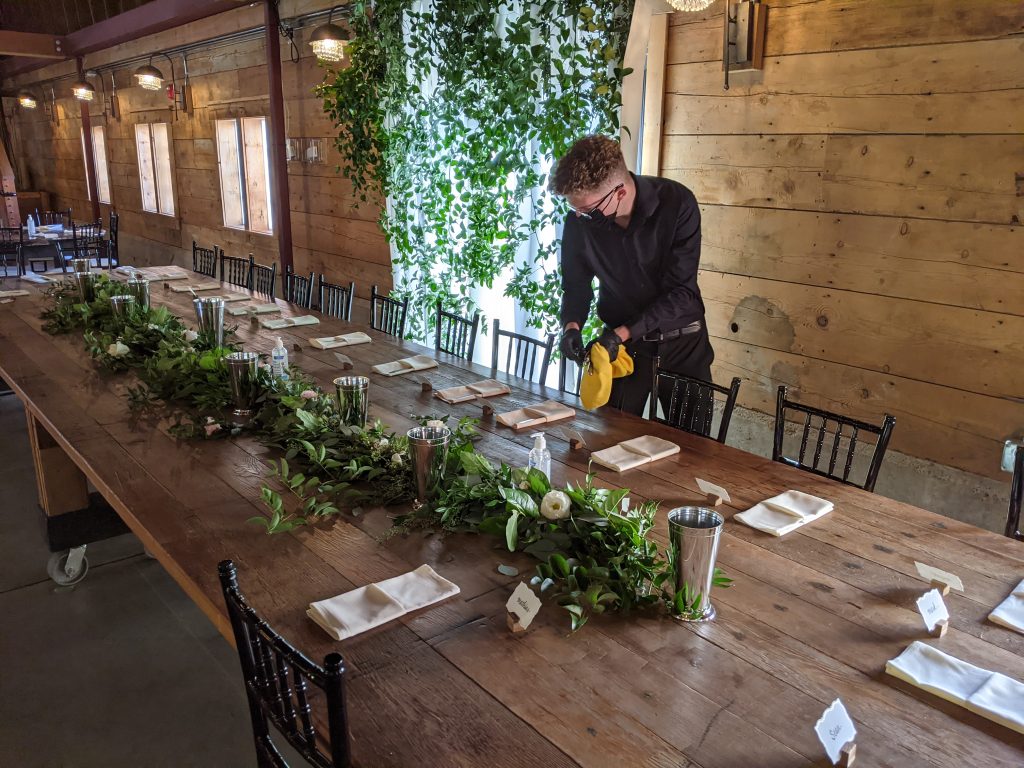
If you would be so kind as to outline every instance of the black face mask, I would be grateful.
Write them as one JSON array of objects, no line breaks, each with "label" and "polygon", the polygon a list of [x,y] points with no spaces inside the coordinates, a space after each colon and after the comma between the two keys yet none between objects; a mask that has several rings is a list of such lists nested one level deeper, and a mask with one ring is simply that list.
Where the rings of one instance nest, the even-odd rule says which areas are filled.
[{"label": "black face mask", "polygon": [[607,228],[616,226],[615,221],[619,207],[619,202],[617,199],[615,207],[611,215],[605,214],[603,210],[597,209],[593,210],[589,213],[587,218],[583,220],[596,227]]}]

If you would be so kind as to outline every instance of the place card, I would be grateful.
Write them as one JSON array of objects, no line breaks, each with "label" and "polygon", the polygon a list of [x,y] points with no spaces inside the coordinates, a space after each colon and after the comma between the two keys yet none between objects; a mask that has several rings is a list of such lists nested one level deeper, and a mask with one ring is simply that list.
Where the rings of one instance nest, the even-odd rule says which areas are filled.
[{"label": "place card", "polygon": [[563,436],[568,440],[571,450],[578,450],[587,447],[586,442],[581,433],[576,430],[568,428],[563,428],[562,431]]},{"label": "place card", "polygon": [[854,743],[857,733],[854,724],[841,700],[837,698],[824,712],[815,725],[815,731],[829,758],[834,765],[838,764],[849,765],[853,762],[854,750]]},{"label": "place card", "polygon": [[933,584],[933,586],[945,585],[947,588],[944,593],[948,593],[948,587],[963,592],[964,588],[961,579],[956,575],[951,573],[920,562],[915,561],[915,566],[921,578]]},{"label": "place card", "polygon": [[508,621],[510,629],[514,632],[526,631],[541,608],[541,601],[525,582],[520,582],[506,603],[506,608],[509,613]]},{"label": "place card", "polygon": [[351,358],[341,353],[334,353],[335,357],[341,365],[343,370],[350,370],[354,367]]},{"label": "place card", "polygon": [[929,632],[941,638],[944,634],[948,626],[949,614],[939,589],[931,589],[915,602]]},{"label": "place card", "polygon": [[[700,478],[696,478],[696,483],[701,492],[705,494],[709,500],[718,499],[727,503],[731,503],[731,499],[727,489]],[[716,506],[719,504],[711,502]]]}]

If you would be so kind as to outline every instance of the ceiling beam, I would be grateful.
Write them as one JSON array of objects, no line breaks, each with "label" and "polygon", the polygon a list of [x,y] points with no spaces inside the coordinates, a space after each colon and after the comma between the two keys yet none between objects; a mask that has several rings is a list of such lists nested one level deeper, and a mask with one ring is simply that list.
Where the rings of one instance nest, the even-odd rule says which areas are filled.
[{"label": "ceiling beam", "polygon": [[[76,31],[62,38],[63,53],[52,58],[66,59],[91,53],[177,27],[242,6],[240,0],[153,0],[143,5]],[[19,58],[3,62],[0,66],[0,76],[8,77],[45,66],[45,62],[34,59]],[[28,34],[24,33],[2,32],[3,35]],[[30,54],[14,53],[21,58]]]},{"label": "ceiling beam", "polygon": [[62,37],[38,33],[0,30],[0,55],[21,56],[50,59],[64,59],[68,57],[66,39]]}]

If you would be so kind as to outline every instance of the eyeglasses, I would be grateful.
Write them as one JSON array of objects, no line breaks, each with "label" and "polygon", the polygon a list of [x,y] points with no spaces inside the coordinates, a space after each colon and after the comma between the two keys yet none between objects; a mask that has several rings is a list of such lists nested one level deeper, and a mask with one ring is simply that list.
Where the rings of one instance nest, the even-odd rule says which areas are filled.
[{"label": "eyeglasses", "polygon": [[572,209],[576,216],[580,218],[589,220],[602,213],[602,209],[605,205],[610,197],[618,191],[624,188],[624,183],[620,182],[596,203],[597,204],[585,211],[573,208]]}]

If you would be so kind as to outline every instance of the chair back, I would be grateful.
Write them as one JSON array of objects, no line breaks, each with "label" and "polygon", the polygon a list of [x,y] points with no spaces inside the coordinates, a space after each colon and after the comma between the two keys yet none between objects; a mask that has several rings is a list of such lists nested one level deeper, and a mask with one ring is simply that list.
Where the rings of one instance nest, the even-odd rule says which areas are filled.
[{"label": "chair back", "polygon": [[255,263],[253,256],[250,253],[250,260],[252,263],[252,282],[251,289],[260,294],[272,300],[276,298],[277,278],[277,263],[275,262],[270,266],[266,266]]},{"label": "chair back", "polygon": [[218,258],[220,253],[220,248],[216,245],[211,248],[202,248],[193,240],[192,248],[193,262],[193,271],[199,274],[213,278],[217,277]]},{"label": "chair back", "polygon": [[24,241],[24,231],[20,225],[15,227],[0,227],[0,253],[11,254],[17,254],[22,246]]},{"label": "chair back", "polygon": [[1010,498],[1005,535],[1011,538],[1024,541],[1024,534],[1021,530],[1020,523],[1022,504],[1024,497],[1024,447],[1018,447],[1015,452],[1014,468],[1011,483]]},{"label": "chair back", "polygon": [[[351,762],[345,694],[345,665],[339,653],[329,653],[320,667],[282,638],[248,605],[239,588],[236,569],[231,560],[224,560],[217,566],[241,665],[254,734],[258,766],[288,767],[274,743],[270,725],[274,725],[292,747],[309,763],[320,768],[347,768]],[[307,694],[310,684],[322,690],[326,698],[328,751],[321,749]]]},{"label": "chair back", "polygon": [[119,215],[112,209],[109,214],[108,237],[107,243],[108,257],[108,268],[112,268],[119,265],[118,237],[119,223]]},{"label": "chair back", "polygon": [[583,369],[581,365],[567,359],[563,354],[559,361],[558,388],[560,392],[566,393],[579,398]]},{"label": "chair back", "polygon": [[472,319],[468,319],[457,314],[442,309],[442,302],[439,298],[436,309],[435,350],[451,354],[459,358],[472,361],[480,319],[479,312],[474,312]]},{"label": "chair back", "polygon": [[538,362],[540,368],[539,383],[546,382],[549,364],[553,350],[555,333],[548,333],[545,341],[509,331],[501,331],[499,320],[495,319],[493,323],[492,356],[492,370],[498,370],[500,341],[503,337],[508,340],[503,370],[513,375],[532,381],[537,370]]},{"label": "chair back", "polygon": [[[787,400],[787,387],[783,385],[778,389],[773,451],[773,460],[870,491],[874,490],[878,475],[895,423],[895,417],[886,413],[882,425],[878,426]],[[875,445],[863,485],[850,479],[856,448],[862,432],[875,436]],[[783,456],[783,444],[785,433],[786,415],[788,411],[804,414],[799,453],[796,458]],[[813,431],[813,459],[808,463],[807,458],[811,448]],[[844,438],[848,440],[848,446],[841,450],[841,443]],[[823,458],[827,461],[826,468],[821,467]],[[835,432],[830,432],[830,423],[834,425]]]},{"label": "chair back", "polygon": [[314,272],[310,272],[308,277],[295,274],[292,268],[289,264],[282,276],[282,291],[284,300],[307,309],[312,307],[312,295],[314,280]]},{"label": "chair back", "polygon": [[[741,381],[737,376],[733,378],[728,388],[698,378],[676,373],[660,367],[660,356],[655,356],[652,361],[652,387],[648,419],[705,437],[710,437],[714,418],[716,394],[725,399],[716,440],[725,444]],[[664,416],[657,417],[657,406],[661,402]]]},{"label": "chair back", "polygon": [[378,293],[376,284],[371,288],[371,309],[370,326],[374,329],[399,338],[404,338],[409,299],[407,297],[401,300],[388,297]]},{"label": "chair back", "polygon": [[325,280],[322,272],[318,278],[319,286],[319,311],[326,315],[350,322],[355,289],[354,280],[346,286],[331,283]]},{"label": "chair back", "polygon": [[252,290],[253,282],[253,272],[254,260],[251,254],[248,258],[234,257],[227,257],[222,249],[219,256],[220,262],[220,278],[222,282]]},{"label": "chair back", "polygon": [[73,222],[72,215],[72,208],[60,211],[46,211],[40,212],[37,207],[35,214],[38,224],[43,226],[62,225],[65,227],[70,228]]},{"label": "chair back", "polygon": [[106,244],[102,237],[102,220],[94,222],[80,223],[72,222],[71,227],[74,258],[86,258],[93,259],[97,267],[102,266],[101,259],[106,250]]}]

